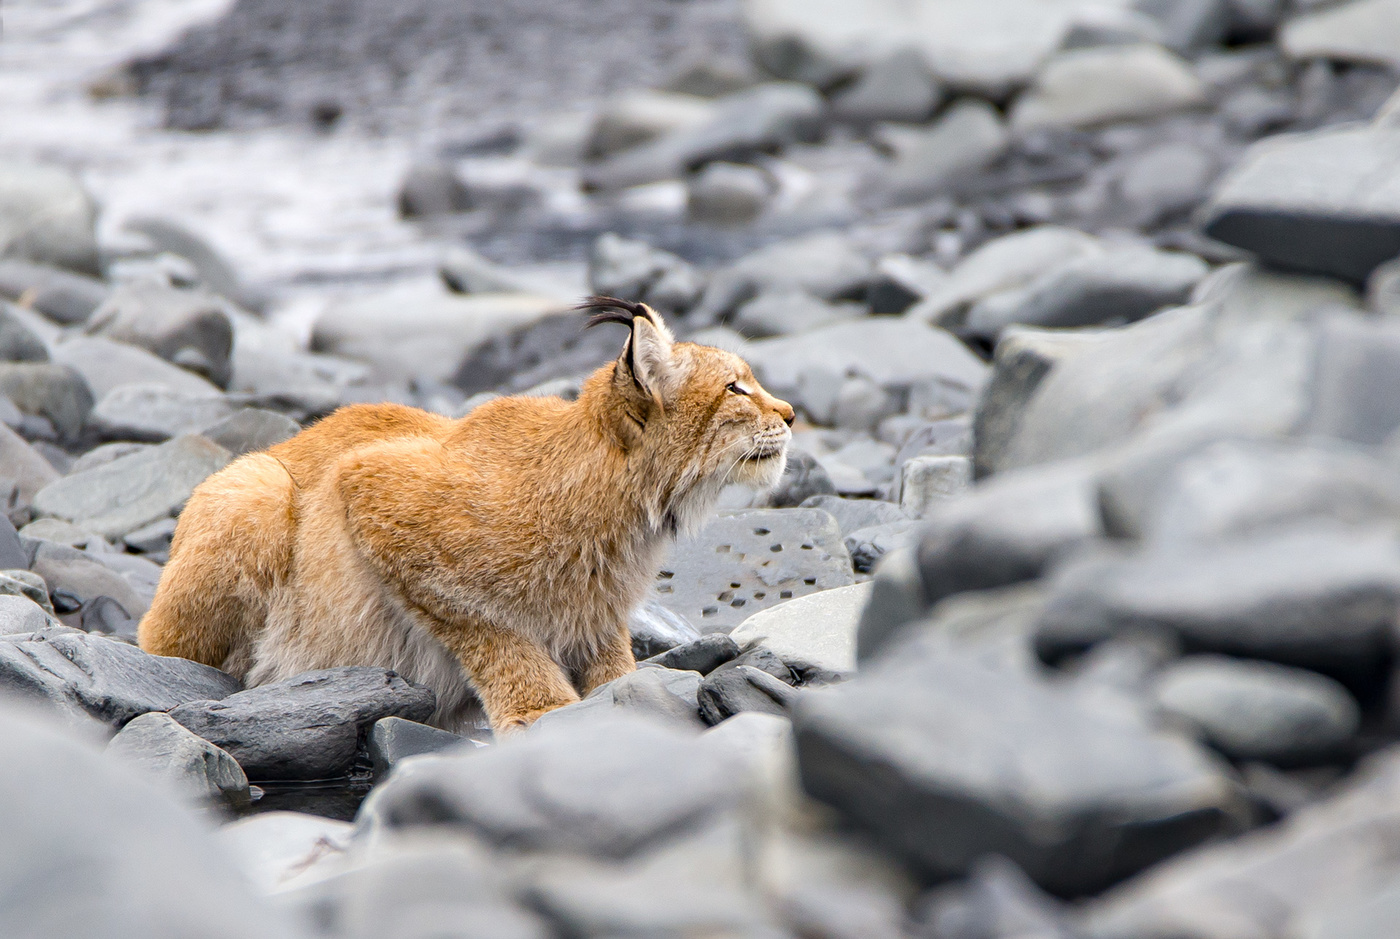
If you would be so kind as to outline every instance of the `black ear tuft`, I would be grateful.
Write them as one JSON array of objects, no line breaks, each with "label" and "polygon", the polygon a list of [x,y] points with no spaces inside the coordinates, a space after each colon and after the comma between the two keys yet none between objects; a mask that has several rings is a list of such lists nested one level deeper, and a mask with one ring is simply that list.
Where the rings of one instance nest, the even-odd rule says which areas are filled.
[{"label": "black ear tuft", "polygon": [[590,328],[599,324],[613,322],[631,326],[635,318],[644,318],[656,325],[657,319],[655,313],[647,305],[604,296],[593,296],[574,308],[580,311],[594,311],[595,315],[590,318],[584,328]]}]

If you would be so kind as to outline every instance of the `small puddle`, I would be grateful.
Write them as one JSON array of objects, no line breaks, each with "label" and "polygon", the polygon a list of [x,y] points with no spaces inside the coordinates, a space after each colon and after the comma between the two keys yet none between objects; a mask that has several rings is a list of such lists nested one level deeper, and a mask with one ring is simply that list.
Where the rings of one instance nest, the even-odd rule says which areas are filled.
[{"label": "small puddle", "polygon": [[251,804],[235,811],[235,816],[240,818],[271,811],[291,811],[315,815],[337,820],[353,821],[363,800],[367,796],[375,781],[370,772],[337,779],[257,782],[252,784],[254,799]]}]

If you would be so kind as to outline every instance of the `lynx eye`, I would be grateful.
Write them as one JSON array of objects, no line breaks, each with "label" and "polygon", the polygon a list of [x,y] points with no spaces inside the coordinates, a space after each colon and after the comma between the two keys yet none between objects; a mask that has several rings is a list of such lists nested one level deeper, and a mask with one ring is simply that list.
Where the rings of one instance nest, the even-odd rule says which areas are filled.
[{"label": "lynx eye", "polygon": [[727,385],[726,390],[731,393],[748,396],[750,394],[749,390],[735,382],[732,382]]}]

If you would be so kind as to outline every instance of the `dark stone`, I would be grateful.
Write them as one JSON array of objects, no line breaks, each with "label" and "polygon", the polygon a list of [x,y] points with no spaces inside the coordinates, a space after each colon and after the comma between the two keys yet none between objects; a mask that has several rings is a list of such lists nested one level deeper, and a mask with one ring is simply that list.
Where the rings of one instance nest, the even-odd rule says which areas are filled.
[{"label": "dark stone", "polygon": [[631,614],[628,625],[631,636],[634,657],[639,661],[657,656],[673,648],[698,640],[701,635],[684,617],[668,609],[654,596],[649,596],[645,602]]},{"label": "dark stone", "polygon": [[80,608],[81,629],[90,633],[103,633],[132,642],[136,642],[138,621],[115,600],[108,596],[100,595],[83,602]]},{"label": "dark stone", "polygon": [[138,715],[152,711],[166,711],[188,702],[223,698],[241,690],[241,683],[222,671],[190,661],[171,657],[152,656],[127,643],[55,628],[37,634],[0,637],[0,689],[49,703],[70,719],[85,715],[116,728]]},{"label": "dark stone", "polygon": [[418,164],[410,169],[401,187],[398,199],[399,213],[405,218],[422,218],[465,211],[473,207],[469,191],[450,164],[442,163]]},{"label": "dark stone", "polygon": [[93,395],[86,382],[76,370],[65,365],[31,362],[0,363],[0,393],[6,396],[25,414],[47,419],[63,439],[71,441],[80,437],[88,414],[94,405]]},{"label": "dark stone", "polygon": [[768,503],[776,508],[802,505],[815,496],[836,494],[836,488],[830,477],[815,457],[798,448],[789,446],[787,454],[787,463],[783,474],[778,483],[768,495]]},{"label": "dark stone", "polygon": [[747,649],[733,659],[720,665],[710,673],[711,677],[718,672],[737,667],[752,667],[764,672],[786,684],[796,685],[797,679],[783,659],[769,649],[760,644]]},{"label": "dark stone", "polygon": [[0,303],[0,361],[20,361],[43,362],[48,361],[48,352],[45,343],[17,317],[12,314],[5,304]]},{"label": "dark stone", "polygon": [[244,408],[215,424],[201,430],[201,435],[211,440],[228,451],[235,457],[251,452],[263,450],[289,439],[300,431],[301,427],[297,422],[282,414],[256,408]]},{"label": "dark stone", "polygon": [[739,646],[726,634],[710,634],[645,660],[645,664],[674,669],[695,671],[705,675],[739,655]]},{"label": "dark stone", "polygon": [[61,269],[17,259],[0,260],[0,295],[12,300],[24,297],[27,305],[50,319],[66,325],[76,325],[86,321],[92,313],[106,298],[110,289],[100,280]]},{"label": "dark stone", "polygon": [[7,517],[0,515],[0,570],[22,569],[30,566],[30,552],[25,549],[14,526]]},{"label": "dark stone", "polygon": [[844,543],[851,557],[853,569],[860,573],[871,573],[880,560],[891,551],[913,540],[916,522],[906,519],[862,528],[852,532],[845,537]]},{"label": "dark stone", "polygon": [[259,686],[218,701],[196,701],[173,709],[170,715],[190,730],[232,754],[252,780],[327,779],[348,775],[370,726],[381,718],[394,716],[422,722],[432,714],[435,702],[432,691],[404,680],[395,673],[384,669],[351,667],[310,672],[282,682]]},{"label": "dark stone", "polygon": [[712,726],[741,712],[750,711],[787,716],[799,693],[792,686],[762,670],[746,665],[718,668],[702,681],[698,693],[698,701],[701,718]]},{"label": "dark stone", "polygon": [[376,721],[370,729],[368,740],[368,755],[376,776],[387,774],[398,762],[407,757],[420,754],[437,752],[464,743],[464,737],[428,725],[399,717],[391,716]]},{"label": "dark stone", "polygon": [[618,338],[608,330],[597,329],[584,331],[589,314],[566,314],[548,317],[481,344],[464,359],[452,378],[452,384],[466,394],[497,390],[510,393],[526,390],[551,379],[588,373],[614,359],[618,353]]}]

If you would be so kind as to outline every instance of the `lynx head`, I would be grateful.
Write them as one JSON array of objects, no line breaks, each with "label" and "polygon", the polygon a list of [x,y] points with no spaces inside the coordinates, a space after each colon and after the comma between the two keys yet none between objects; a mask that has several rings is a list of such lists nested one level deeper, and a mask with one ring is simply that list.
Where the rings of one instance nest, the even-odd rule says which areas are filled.
[{"label": "lynx head", "polygon": [[772,488],[783,474],[794,408],[764,391],[742,358],[721,349],[675,340],[659,315],[647,305],[594,296],[579,308],[596,311],[589,325],[612,322],[628,325],[631,331],[616,362],[596,372],[589,384],[599,383],[594,393],[606,395],[607,425],[614,442],[663,486],[658,492],[658,511],[669,519],[669,527],[690,529],[699,526],[722,486],[738,482],[755,489]]}]

